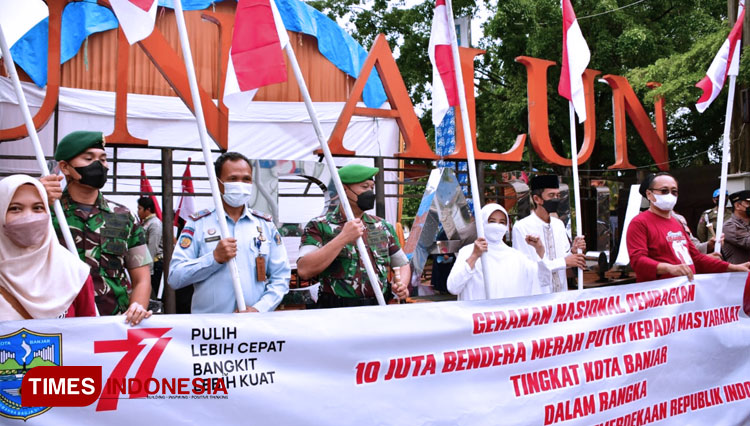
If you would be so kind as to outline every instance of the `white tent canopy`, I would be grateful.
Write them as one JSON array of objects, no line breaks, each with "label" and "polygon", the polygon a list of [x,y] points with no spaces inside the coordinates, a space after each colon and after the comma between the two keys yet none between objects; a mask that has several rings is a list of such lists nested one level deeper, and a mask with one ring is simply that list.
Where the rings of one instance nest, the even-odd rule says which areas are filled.
[{"label": "white tent canopy", "polygon": [[[318,156],[312,153],[319,145],[303,103],[291,102],[254,102],[249,110],[241,113],[231,112],[229,120],[229,150],[240,152],[253,159],[318,161]],[[128,128],[132,135],[149,141],[149,148],[200,148],[195,117],[178,97],[128,94]],[[111,133],[114,127],[115,93],[61,87],[59,101],[58,134],[60,138],[73,131],[83,129]],[[395,119],[361,117],[354,116],[349,124],[344,140],[344,146],[362,156],[380,156],[391,157],[398,151],[399,131]],[[279,222],[301,223],[319,214],[322,209],[323,198],[281,198],[279,212]],[[7,129],[24,123],[9,79],[0,77],[0,128]],[[315,104],[325,132],[331,132],[345,103],[326,102]],[[35,160],[24,161],[0,159],[0,173],[39,173]],[[119,148],[117,154],[118,159],[161,160],[159,149]],[[33,155],[30,139],[0,142],[0,155]],[[33,115],[42,103],[45,91],[32,84],[24,84],[24,90]],[[45,155],[53,156],[53,118],[39,133]],[[134,176],[140,174],[140,164],[120,163],[117,169],[118,176]],[[118,192],[133,192],[139,190],[139,179],[118,179]],[[183,161],[190,157],[195,161],[203,160],[200,152],[175,150],[172,160]],[[393,223],[396,218],[396,198],[386,198],[386,218]],[[338,166],[355,162],[372,165],[373,160],[369,158],[336,158]],[[135,210],[135,196],[114,196],[110,198]],[[173,190],[178,193],[181,189],[180,179],[184,166],[178,165],[173,168],[175,179]],[[161,164],[146,164],[146,174],[152,176],[161,176]],[[195,204],[198,209],[211,207],[213,201],[208,197],[198,197]],[[299,184],[281,184],[279,193],[299,192]],[[193,177],[206,177],[205,166],[193,166],[191,170]],[[208,182],[194,181],[196,192],[209,192]],[[161,191],[161,180],[150,179],[155,192]],[[396,190],[396,185],[386,185],[386,192],[393,195]],[[395,180],[395,172],[386,172],[386,180]],[[386,167],[395,167],[395,160],[386,160]],[[321,177],[324,183],[328,183],[327,170]],[[112,191],[111,179],[103,191]]]}]

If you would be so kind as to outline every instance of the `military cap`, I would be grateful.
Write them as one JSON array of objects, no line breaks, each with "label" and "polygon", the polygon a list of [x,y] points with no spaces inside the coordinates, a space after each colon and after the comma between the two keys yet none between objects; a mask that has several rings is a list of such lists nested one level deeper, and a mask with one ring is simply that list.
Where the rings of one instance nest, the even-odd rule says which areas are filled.
[{"label": "military cap", "polygon": [[[720,196],[720,189],[716,189],[713,193],[712,199],[713,198],[719,198]],[[726,194],[727,198],[729,196],[729,192],[727,191],[726,190]]]},{"label": "military cap", "polygon": [[104,148],[105,142],[102,132],[82,131],[74,131],[63,138],[58,144],[55,154],[55,160],[60,161],[67,161],[73,158],[91,148]]},{"label": "military cap", "polygon": [[750,201],[750,190],[741,190],[743,191],[738,191],[731,194],[729,197],[730,202],[733,204],[740,201]]},{"label": "military cap", "polygon": [[557,189],[559,188],[559,180],[557,175],[537,175],[530,180],[530,189],[533,191],[539,189],[544,189],[548,188]]},{"label": "military cap", "polygon": [[357,164],[352,164],[343,167],[338,170],[339,176],[343,184],[352,184],[361,182],[372,179],[374,175],[378,173],[380,169]]}]

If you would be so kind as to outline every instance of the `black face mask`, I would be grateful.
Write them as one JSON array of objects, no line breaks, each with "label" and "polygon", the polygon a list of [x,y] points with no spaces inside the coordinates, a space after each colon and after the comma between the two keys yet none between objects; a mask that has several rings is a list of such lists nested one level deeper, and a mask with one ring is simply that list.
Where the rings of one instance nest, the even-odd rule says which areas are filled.
[{"label": "black face mask", "polygon": [[559,208],[560,200],[558,199],[551,199],[547,200],[544,200],[542,207],[549,213],[557,213]]},{"label": "black face mask", "polygon": [[99,161],[93,161],[92,163],[84,167],[76,167],[75,169],[81,176],[79,182],[84,185],[90,186],[97,189],[101,189],[106,182],[108,169]]},{"label": "black face mask", "polygon": [[366,211],[371,209],[374,207],[376,198],[375,193],[370,190],[362,193],[357,196],[356,204],[362,211]]}]

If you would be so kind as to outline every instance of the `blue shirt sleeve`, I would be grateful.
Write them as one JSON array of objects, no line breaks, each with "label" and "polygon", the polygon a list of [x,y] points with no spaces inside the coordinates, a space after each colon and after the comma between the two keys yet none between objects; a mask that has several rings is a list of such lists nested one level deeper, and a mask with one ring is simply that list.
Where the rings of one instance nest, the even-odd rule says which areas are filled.
[{"label": "blue shirt sleeve", "polygon": [[169,267],[168,284],[174,289],[179,289],[195,283],[203,281],[224,265],[220,264],[214,259],[212,251],[202,250],[202,241],[199,241],[203,231],[202,221],[210,219],[205,217],[204,219],[196,221],[191,220],[186,224],[177,241]]}]

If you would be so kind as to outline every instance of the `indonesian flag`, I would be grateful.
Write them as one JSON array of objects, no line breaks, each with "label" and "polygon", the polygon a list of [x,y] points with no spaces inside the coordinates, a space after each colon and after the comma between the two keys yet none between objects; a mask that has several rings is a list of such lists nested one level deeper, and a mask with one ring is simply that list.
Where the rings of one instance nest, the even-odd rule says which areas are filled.
[{"label": "indonesian flag", "polygon": [[448,10],[444,0],[437,0],[434,11],[429,46],[429,57],[433,67],[432,121],[435,126],[439,126],[449,108],[459,104],[456,76],[452,51],[449,14],[453,12]]},{"label": "indonesian flag", "polygon": [[590,62],[590,52],[579,26],[573,9],[570,0],[562,0],[563,30],[563,48],[562,67],[558,90],[559,94],[573,103],[574,108],[579,118],[579,123],[583,123],[586,119],[585,99],[583,81],[582,76]]},{"label": "indonesian flag", "polygon": [[146,38],[152,33],[155,23],[157,7],[157,0],[110,0],[111,6],[128,41],[131,45],[141,40]]},{"label": "indonesian flag", "polygon": [[230,108],[246,109],[259,87],[286,81],[287,73],[282,51],[289,42],[289,38],[274,0],[240,0],[237,6],[230,55],[227,69],[223,102]]},{"label": "indonesian flag", "polygon": [[[150,193],[154,192],[151,185],[149,180],[146,177],[145,169],[143,163],[141,163],[141,174],[140,191],[143,193]],[[162,217],[162,212],[157,199],[154,195],[148,196],[151,198],[154,204],[156,217],[157,216],[161,221]]]},{"label": "indonesian flag", "polygon": [[696,107],[700,113],[704,112],[715,99],[721,91],[725,82],[727,75],[738,75],[740,58],[740,52],[743,22],[745,13],[744,6],[744,0],[740,0],[739,5],[737,20],[727,39],[725,40],[710,66],[705,77],[695,85],[703,90],[703,94],[697,102]]},{"label": "indonesian flag", "polygon": [[[195,213],[194,200],[194,196],[182,196],[179,203],[178,208],[174,216],[174,226],[179,226],[177,219],[182,218],[186,221],[188,220],[189,216]],[[195,194],[192,178],[191,180],[190,163],[191,159],[189,158],[183,175],[182,184],[182,191],[180,192]]]}]

